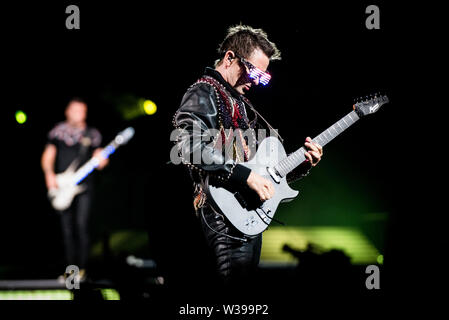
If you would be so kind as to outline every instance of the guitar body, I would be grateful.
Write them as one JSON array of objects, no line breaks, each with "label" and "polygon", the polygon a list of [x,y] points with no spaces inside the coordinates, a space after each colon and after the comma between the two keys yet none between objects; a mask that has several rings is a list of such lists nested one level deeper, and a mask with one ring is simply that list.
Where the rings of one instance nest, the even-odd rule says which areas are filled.
[{"label": "guitar body", "polygon": [[83,185],[73,184],[73,179],[75,172],[71,166],[64,172],[56,175],[56,180],[58,187],[57,189],[50,189],[48,194],[51,204],[56,211],[62,211],[68,209],[76,195],[77,195],[84,191],[87,188]]},{"label": "guitar body", "polygon": [[[272,182],[275,189],[274,197],[262,203],[256,193],[248,187],[241,188],[224,183],[219,183],[215,186],[209,185],[209,177],[206,177],[205,188],[210,203],[216,211],[222,213],[239,231],[248,236],[254,236],[263,232],[269,226],[280,203],[292,200],[298,195],[298,191],[291,189],[287,183],[286,178],[287,174],[293,170],[306,160],[304,155],[306,151],[303,146],[288,156],[279,140],[274,137],[269,137],[262,141],[254,157],[249,161],[242,164]],[[374,95],[369,99],[360,101],[353,105],[353,110],[326,130],[312,140],[323,147],[362,117],[375,112],[384,104],[389,102],[387,96]]]},{"label": "guitar body", "polygon": [[254,157],[249,161],[242,164],[263,177],[271,181],[275,189],[274,196],[269,200],[262,202],[258,197],[255,191],[248,189],[250,188],[237,190],[230,187],[219,187],[206,184],[206,191],[211,204],[217,211],[221,213],[242,233],[249,236],[255,236],[266,230],[270,223],[280,203],[289,201],[295,198],[299,192],[292,189],[288,185],[285,177],[281,178],[279,182],[275,181],[267,170],[268,167],[273,167],[279,160],[287,157],[284,147],[276,137],[268,137],[262,141]]}]

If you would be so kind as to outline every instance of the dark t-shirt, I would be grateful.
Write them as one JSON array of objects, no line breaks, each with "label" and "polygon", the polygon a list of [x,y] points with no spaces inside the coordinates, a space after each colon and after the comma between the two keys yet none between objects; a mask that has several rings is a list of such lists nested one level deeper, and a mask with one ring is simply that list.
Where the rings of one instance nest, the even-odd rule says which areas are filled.
[{"label": "dark t-shirt", "polygon": [[59,173],[65,171],[71,163],[72,164],[76,159],[77,163],[76,169],[80,167],[92,157],[93,150],[99,147],[101,143],[102,137],[100,133],[97,129],[91,127],[87,127],[84,129],[76,128],[69,125],[65,122],[60,122],[48,133],[48,143],[56,146],[57,150],[55,165],[55,173]]}]

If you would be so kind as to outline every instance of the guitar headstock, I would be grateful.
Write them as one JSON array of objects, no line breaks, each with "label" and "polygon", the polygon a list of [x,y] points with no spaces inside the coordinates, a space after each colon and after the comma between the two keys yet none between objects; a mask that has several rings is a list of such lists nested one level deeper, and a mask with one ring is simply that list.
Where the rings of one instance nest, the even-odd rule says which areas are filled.
[{"label": "guitar headstock", "polygon": [[133,127],[129,127],[124,130],[118,133],[114,140],[117,145],[122,145],[127,143],[134,135],[135,131]]},{"label": "guitar headstock", "polygon": [[365,98],[365,100],[361,99],[359,99],[361,100],[353,105],[354,109],[359,117],[365,116],[374,113],[384,104],[388,103],[389,101],[388,97],[385,95],[375,94]]}]

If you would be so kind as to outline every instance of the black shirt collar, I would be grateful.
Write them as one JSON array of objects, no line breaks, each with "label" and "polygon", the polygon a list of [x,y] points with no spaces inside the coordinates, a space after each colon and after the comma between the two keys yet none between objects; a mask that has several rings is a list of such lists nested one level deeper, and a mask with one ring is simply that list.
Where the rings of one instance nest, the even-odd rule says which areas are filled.
[{"label": "black shirt collar", "polygon": [[206,67],[205,71],[205,75],[212,77],[218,81],[231,93],[233,97],[238,99],[241,100],[241,94],[230,85],[222,76],[219,72],[212,68],[208,67]]}]

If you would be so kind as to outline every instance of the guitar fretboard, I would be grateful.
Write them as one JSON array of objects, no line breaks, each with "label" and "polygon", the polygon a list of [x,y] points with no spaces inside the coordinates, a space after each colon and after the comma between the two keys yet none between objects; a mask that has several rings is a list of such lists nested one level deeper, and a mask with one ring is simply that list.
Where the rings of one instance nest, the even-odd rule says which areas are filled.
[{"label": "guitar fretboard", "polygon": [[[79,168],[74,176],[74,184],[78,184],[84,180],[99,164],[100,163],[98,159],[93,157],[91,159],[80,168]],[[113,142],[112,142],[104,148],[101,153],[101,156],[105,159],[107,159],[116,149],[115,143]]]},{"label": "guitar fretboard", "polygon": [[[313,139],[314,142],[320,144],[318,145],[324,146],[349,127],[357,121],[359,117],[355,111],[352,111],[323,132]],[[283,177],[293,170],[303,162],[307,159],[304,154],[306,151],[303,146],[296,151],[288,156],[288,157],[282,160],[276,165],[274,167],[277,172]]]}]

